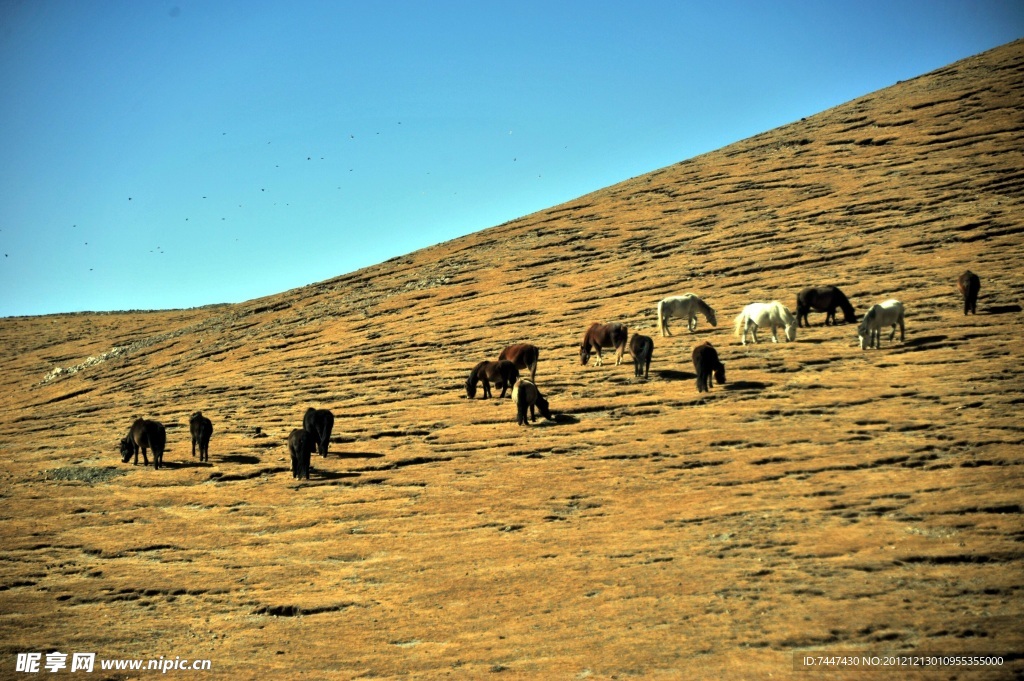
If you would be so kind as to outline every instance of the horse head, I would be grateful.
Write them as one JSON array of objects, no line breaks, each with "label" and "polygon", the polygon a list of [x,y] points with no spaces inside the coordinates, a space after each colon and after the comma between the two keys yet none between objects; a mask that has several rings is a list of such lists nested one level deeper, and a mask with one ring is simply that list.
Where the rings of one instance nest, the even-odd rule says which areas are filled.
[{"label": "horse head", "polygon": [[590,357],[590,347],[589,343],[585,342],[581,345],[579,352],[581,363],[581,365],[587,365]]},{"label": "horse head", "polygon": [[726,383],[726,377],[725,368],[724,364],[719,363],[719,365],[715,368],[714,373],[714,377],[716,381],[720,386]]},{"label": "horse head", "polygon": [[131,437],[130,435],[121,440],[119,444],[122,463],[127,463],[131,458],[134,453],[134,448]]},{"label": "horse head", "polygon": [[712,327],[717,327],[717,320],[715,311],[709,306],[707,306],[705,315],[708,322]]},{"label": "horse head", "polygon": [[476,394],[477,378],[475,372],[472,372],[465,382],[465,387],[468,399],[474,399]]}]

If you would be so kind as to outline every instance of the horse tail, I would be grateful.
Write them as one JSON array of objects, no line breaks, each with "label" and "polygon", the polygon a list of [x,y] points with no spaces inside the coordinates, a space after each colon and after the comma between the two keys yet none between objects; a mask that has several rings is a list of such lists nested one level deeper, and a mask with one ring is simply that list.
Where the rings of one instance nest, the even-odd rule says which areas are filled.
[{"label": "horse tail", "polygon": [[746,324],[747,316],[745,312],[741,312],[735,319],[734,328],[734,335],[738,337],[742,337],[744,333],[744,328]]},{"label": "horse tail", "polygon": [[666,336],[665,320],[663,314],[663,306],[665,301],[664,299],[658,302],[657,309],[658,327],[662,336]]}]

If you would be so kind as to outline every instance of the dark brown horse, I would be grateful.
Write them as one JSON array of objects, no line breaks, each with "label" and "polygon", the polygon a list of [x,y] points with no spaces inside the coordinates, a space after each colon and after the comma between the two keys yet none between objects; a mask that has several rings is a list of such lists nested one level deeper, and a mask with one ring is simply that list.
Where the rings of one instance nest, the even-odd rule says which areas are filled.
[{"label": "dark brown horse", "polygon": [[318,410],[311,407],[304,413],[303,424],[303,429],[313,435],[318,453],[323,457],[327,457],[331,434],[334,422],[334,418],[333,413],[325,409]]},{"label": "dark brown horse", "polygon": [[535,383],[525,378],[518,381],[512,392],[512,400],[517,406],[517,425],[528,425],[527,416],[528,411],[532,421],[536,421],[536,411],[539,410],[542,416],[549,421],[554,419],[549,410],[549,403],[541,394]]},{"label": "dark brown horse", "polygon": [[197,411],[191,415],[189,423],[192,445],[192,457],[195,458],[197,444],[199,448],[200,462],[209,461],[209,443],[213,433],[213,429],[212,422]]},{"label": "dark brown horse", "polygon": [[603,323],[595,323],[588,328],[583,337],[579,352],[582,365],[587,365],[592,351],[596,351],[597,357],[596,366],[601,366],[603,362],[601,352],[601,347],[614,347],[616,351],[616,365],[621,364],[622,356],[626,349],[628,337],[628,329],[624,324],[618,323],[601,324]]},{"label": "dark brown horse", "polygon": [[977,299],[980,289],[980,277],[967,269],[958,279],[957,285],[959,292],[964,296],[964,315],[971,313],[976,314],[976,309]]},{"label": "dark brown horse", "polygon": [[712,386],[712,375],[719,385],[726,383],[725,366],[719,359],[718,353],[708,341],[693,348],[692,359],[697,374],[696,383],[698,392],[710,391]]},{"label": "dark brown horse", "polygon": [[840,308],[844,311],[844,323],[856,323],[857,319],[853,307],[846,296],[837,286],[809,287],[800,291],[797,297],[797,316],[798,326],[810,326],[807,316],[810,311],[826,312],[825,325],[836,325],[836,309]]},{"label": "dark brown horse", "polygon": [[474,399],[476,392],[477,382],[483,382],[483,399],[487,399],[492,397],[490,383],[494,382],[496,388],[501,388],[500,398],[504,398],[507,390],[511,389],[519,377],[518,369],[511,361],[505,360],[497,361],[483,361],[477,364],[471,371],[465,383],[466,392],[469,399]]},{"label": "dark brown horse", "polygon": [[631,354],[633,358],[635,376],[647,378],[653,354],[654,346],[653,340],[648,336],[640,334],[634,334],[631,339],[629,345]]},{"label": "dark brown horse", "polygon": [[154,469],[159,469],[162,465],[162,461],[166,443],[166,434],[164,426],[158,422],[146,420],[139,418],[132,425],[126,437],[121,440],[120,447],[122,462],[126,463],[134,456],[133,466],[138,464],[138,455],[141,449],[145,465],[149,465],[146,450],[151,447],[153,451],[154,461]]},{"label": "dark brown horse", "polygon": [[289,434],[288,445],[291,456],[293,478],[309,480],[310,459],[312,452],[317,448],[317,440],[315,435],[303,429],[295,429]]},{"label": "dark brown horse", "polygon": [[498,360],[507,360],[512,362],[520,370],[530,369],[530,380],[535,382],[535,377],[539,355],[539,348],[534,345],[526,343],[520,343],[507,346],[499,355]]}]

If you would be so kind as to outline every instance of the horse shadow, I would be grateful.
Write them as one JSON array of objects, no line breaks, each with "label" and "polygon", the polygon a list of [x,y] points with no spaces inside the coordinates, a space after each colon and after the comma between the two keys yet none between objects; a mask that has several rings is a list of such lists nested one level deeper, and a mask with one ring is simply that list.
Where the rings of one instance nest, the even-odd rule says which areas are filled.
[{"label": "horse shadow", "polygon": [[767,383],[756,381],[744,381],[732,381],[722,386],[723,389],[729,391],[762,391],[770,385]]},{"label": "horse shadow", "polygon": [[357,472],[337,471],[315,468],[311,466],[309,482],[314,482],[320,480],[336,480],[361,477],[361,474]]},{"label": "horse shadow", "polygon": [[695,373],[683,371],[674,370],[668,369],[670,370],[660,370],[656,373],[660,379],[672,381],[675,380],[695,380],[697,376]]},{"label": "horse shadow", "polygon": [[948,336],[939,334],[940,335],[922,336],[907,340],[903,345],[906,347],[914,347],[937,344],[948,339]]},{"label": "horse shadow", "polygon": [[330,455],[332,457],[336,455],[340,458],[345,459],[369,459],[384,458],[384,454],[369,452],[331,452]]},{"label": "horse shadow", "polygon": [[1018,313],[1022,311],[1022,306],[1014,304],[1010,304],[1008,305],[994,305],[983,308],[983,312],[986,314],[991,314],[995,315],[999,314]]},{"label": "horse shadow", "polygon": [[227,463],[251,465],[257,464],[261,462],[261,460],[258,456],[233,454],[233,455],[218,457],[218,462],[223,463]]},{"label": "horse shadow", "polygon": [[551,420],[541,419],[535,422],[530,422],[532,426],[549,427],[554,427],[559,425],[574,424],[579,423],[580,421],[579,417],[571,414],[563,413],[554,413]]}]

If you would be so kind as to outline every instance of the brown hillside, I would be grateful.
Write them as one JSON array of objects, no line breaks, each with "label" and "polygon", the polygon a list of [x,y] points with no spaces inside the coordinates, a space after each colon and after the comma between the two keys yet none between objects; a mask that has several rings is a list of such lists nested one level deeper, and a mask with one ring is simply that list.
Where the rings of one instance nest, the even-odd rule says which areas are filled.
[{"label": "brown hillside", "polygon": [[[549,210],[322,283],[243,304],[182,311],[66,315],[1,320],[0,423],[0,676],[13,678],[17,652],[96,652],[100,658],[209,658],[213,670],[194,678],[864,678],[864,672],[796,672],[793,656],[826,652],[997,653],[1007,660],[1003,668],[887,672],[884,677],[998,679],[1024,674],[1022,475],[1022,234],[1024,230],[1024,42],[1017,42],[697,158],[641,176]],[[739,345],[731,320],[749,302],[779,299],[793,310],[801,287],[828,283],[841,286],[861,314],[873,303],[896,296],[907,306],[907,340],[861,352],[853,325],[823,326],[819,312],[793,343]],[[465,400],[463,382],[471,366],[519,340],[542,347],[537,381],[559,419],[519,428],[509,400]],[[650,380],[635,379],[630,365],[579,366],[578,341],[589,322],[618,320],[655,339]],[[336,414],[331,456],[314,458],[311,480],[294,482],[284,440],[311,404]],[[162,471],[120,463],[116,446],[136,414],[164,422],[170,444]],[[717,329],[701,320],[695,335],[677,321],[669,338],[654,329],[657,300],[689,291],[699,294],[719,312]],[[727,367],[729,383],[701,396],[695,390],[691,348],[705,339],[714,343]],[[215,423],[209,464],[190,458],[188,415],[199,408]],[[977,316],[964,317],[954,280],[967,267],[983,278]]]}]

